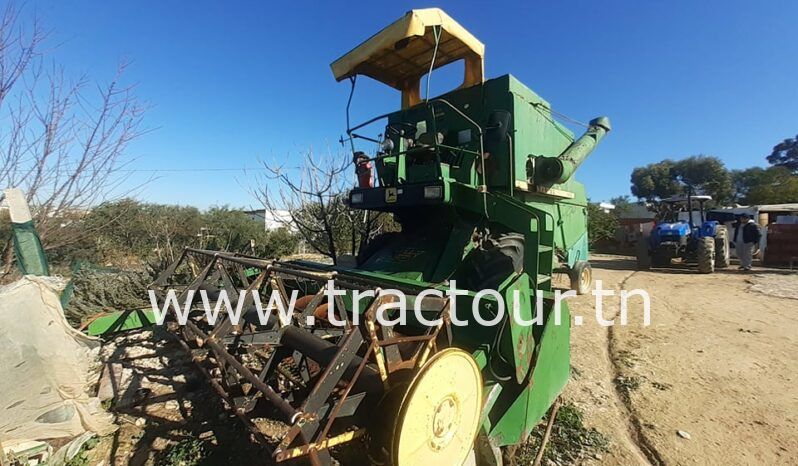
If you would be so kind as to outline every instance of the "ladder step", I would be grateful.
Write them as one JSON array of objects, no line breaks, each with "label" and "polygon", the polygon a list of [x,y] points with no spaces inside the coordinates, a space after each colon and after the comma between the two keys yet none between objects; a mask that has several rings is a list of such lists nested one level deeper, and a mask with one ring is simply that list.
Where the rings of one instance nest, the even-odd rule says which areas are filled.
[{"label": "ladder step", "polygon": [[538,248],[539,253],[547,253],[553,251],[553,247],[551,246],[543,245],[539,245]]},{"label": "ladder step", "polygon": [[538,274],[537,280],[537,284],[540,284],[545,283],[549,281],[551,281],[551,276],[549,275]]}]

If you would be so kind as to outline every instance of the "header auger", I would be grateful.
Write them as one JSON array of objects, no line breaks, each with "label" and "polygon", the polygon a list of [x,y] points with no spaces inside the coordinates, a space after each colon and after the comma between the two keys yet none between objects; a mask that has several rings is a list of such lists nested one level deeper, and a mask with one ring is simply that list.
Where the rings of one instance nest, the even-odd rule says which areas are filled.
[{"label": "header auger", "polygon": [[[212,303],[222,290],[242,309],[243,320],[236,325],[225,315],[213,326],[198,306],[185,326],[171,325],[222,397],[270,447],[275,461],[306,460],[313,464],[396,464],[501,464],[500,447],[522,443],[558,397],[569,377],[569,311],[563,302],[559,319],[555,319],[552,277],[556,271],[568,271],[574,288],[584,293],[592,281],[587,257],[586,200],[583,186],[573,179],[573,173],[610,129],[608,118],[593,119],[580,139],[554,120],[550,105],[510,75],[484,80],[484,46],[440,9],[413,10],[331,64],[336,80],[352,79],[363,74],[402,91],[401,109],[347,129],[358,180],[348,199],[353,208],[393,214],[402,231],[378,235],[362,245],[353,267],[331,266],[299,261],[281,262],[228,253],[189,249],[152,284],[163,300],[167,289],[178,289],[180,303],[203,290]],[[463,60],[464,82],[458,89],[432,99],[422,92],[422,77],[442,65]],[[275,310],[297,298],[294,313],[259,322],[253,294],[239,295],[240,290],[254,292],[265,304],[273,291],[278,298],[269,305]],[[401,303],[388,289],[402,291],[411,310],[405,323],[377,319],[382,307]],[[267,417],[281,420],[283,428],[264,432],[258,420]],[[384,125],[379,138],[361,136],[376,124]],[[343,291],[333,297],[326,293],[331,287]],[[444,293],[456,286],[460,293]]]}]

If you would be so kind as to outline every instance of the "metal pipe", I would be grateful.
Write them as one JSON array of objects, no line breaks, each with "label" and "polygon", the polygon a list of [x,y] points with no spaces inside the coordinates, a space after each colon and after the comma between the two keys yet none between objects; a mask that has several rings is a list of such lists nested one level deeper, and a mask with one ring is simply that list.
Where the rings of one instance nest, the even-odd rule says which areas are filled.
[{"label": "metal pipe", "polygon": [[554,404],[551,409],[545,432],[535,458],[533,462],[533,466],[538,466],[541,464],[546,447],[549,441],[552,429],[558,412],[561,405],[561,399],[559,396],[554,402]]},{"label": "metal pipe", "polygon": [[[280,343],[299,352],[325,367],[333,361],[339,350],[338,346],[313,334],[305,329],[293,326],[286,326],[284,330]],[[355,383],[358,391],[375,392],[381,390],[383,386],[378,372],[372,367],[366,366],[362,374]],[[354,356],[343,376],[347,380],[353,380],[363,360],[360,356]]]},{"label": "metal pipe", "polygon": [[607,117],[601,117],[591,120],[587,130],[580,138],[576,140],[558,157],[547,157],[543,156],[537,157],[534,175],[534,181],[538,184],[558,184],[563,183],[569,179],[602,139],[611,129],[610,122]]},{"label": "metal pipe", "polygon": [[220,345],[214,339],[210,338],[191,321],[187,321],[186,324],[187,329],[203,340],[204,344],[210,347],[217,357],[221,357],[239,373],[244,378],[251,383],[257,389],[276,407],[283,413],[288,421],[294,419],[298,411],[268,385],[262,381],[254,374],[231,355]]},{"label": "metal pipe", "polygon": [[[275,263],[272,268],[273,271],[303,278],[318,280],[335,280],[335,287],[357,290],[372,290],[378,288],[385,288],[386,282],[358,276],[341,271],[321,272],[305,266],[297,264]],[[426,289],[423,283],[417,285],[406,285],[391,283],[391,288],[399,290],[407,294],[415,295]],[[433,286],[437,284],[429,284]]]},{"label": "metal pipe", "polygon": [[215,256],[223,260],[227,261],[261,268],[265,268],[275,262],[271,260],[257,259],[232,253],[205,250],[190,248],[186,248],[188,252],[206,255],[211,257]]}]

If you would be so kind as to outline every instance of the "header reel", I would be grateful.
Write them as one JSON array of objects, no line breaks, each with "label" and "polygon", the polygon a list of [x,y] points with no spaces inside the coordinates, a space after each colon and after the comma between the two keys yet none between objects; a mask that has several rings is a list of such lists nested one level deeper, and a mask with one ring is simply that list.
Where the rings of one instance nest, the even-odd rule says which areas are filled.
[{"label": "header reel", "polygon": [[[277,462],[306,457],[313,464],[331,464],[334,449],[348,443],[366,442],[373,461],[388,464],[415,464],[418,453],[440,464],[470,453],[479,423],[482,385],[480,371],[469,353],[451,347],[447,298],[424,297],[421,307],[430,320],[440,319],[439,325],[421,329],[381,324],[376,317],[382,306],[392,304],[393,296],[379,296],[379,288],[359,277],[230,253],[188,249],[152,285],[163,307],[168,289],[176,291],[178,305],[188,302],[191,307],[185,325],[181,325],[173,307],[169,310],[167,326],[210,380],[213,387],[263,443]],[[228,314],[222,312],[213,326],[199,294],[204,291],[212,308],[221,294],[226,293],[233,308],[241,307],[241,322],[235,323]],[[301,292],[305,295],[295,300],[296,310],[287,320],[271,315],[264,324],[253,303],[255,294],[275,314]],[[349,301],[353,290],[375,292],[360,312],[353,312]],[[283,422],[279,432],[261,430],[259,419],[274,415]],[[351,294],[328,302],[325,292],[330,284]],[[347,323],[340,327],[330,325],[324,320],[330,317]]]}]

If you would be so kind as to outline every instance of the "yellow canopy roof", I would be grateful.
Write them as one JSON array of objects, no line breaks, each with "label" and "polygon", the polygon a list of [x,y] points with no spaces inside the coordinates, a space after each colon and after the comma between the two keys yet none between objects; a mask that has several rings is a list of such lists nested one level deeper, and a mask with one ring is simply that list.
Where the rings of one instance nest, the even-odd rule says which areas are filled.
[{"label": "yellow canopy roof", "polygon": [[463,85],[465,87],[481,83],[484,75],[484,45],[470,33],[440,9],[436,8],[410,10],[401,18],[385,28],[331,64],[334,77],[339,81],[358,74],[365,75],[401,91],[403,107],[412,105],[420,101],[419,83],[421,77],[429,71],[435,44],[435,26],[440,28],[439,46],[434,65],[437,68],[461,59],[465,60],[465,75]]}]

